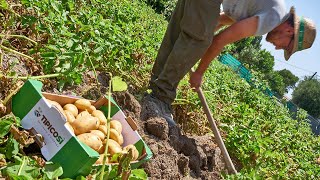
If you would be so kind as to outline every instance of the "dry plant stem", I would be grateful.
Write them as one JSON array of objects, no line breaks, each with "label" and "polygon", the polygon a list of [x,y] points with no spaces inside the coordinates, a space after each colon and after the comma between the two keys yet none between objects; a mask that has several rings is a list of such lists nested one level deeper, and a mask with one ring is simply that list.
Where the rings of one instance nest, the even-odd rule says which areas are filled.
[{"label": "dry plant stem", "polygon": [[186,99],[178,99],[176,98],[174,103],[171,104],[174,105],[179,105],[188,104],[197,105],[195,103],[190,101]]},{"label": "dry plant stem", "polygon": [[95,80],[98,87],[99,95],[102,96],[100,85],[98,81],[98,79],[97,75],[96,70],[90,58],[90,55],[89,57],[88,55],[89,58],[88,58],[91,65],[93,69],[95,77]]},{"label": "dry plant stem", "polygon": [[103,165],[101,169],[101,173],[100,180],[103,180],[106,162],[108,151],[108,147],[109,143],[108,142],[110,134],[110,124],[111,116],[110,118],[111,114],[111,100],[110,102],[111,96],[111,89],[112,83],[111,78],[112,80],[112,74],[110,73],[109,72],[110,76],[109,84],[108,99],[108,112],[107,123],[107,127],[108,131],[107,132],[107,138],[106,147],[105,149],[103,161]]},{"label": "dry plant stem", "polygon": [[20,17],[22,17],[17,13],[12,9],[12,8],[16,6],[22,6],[18,4],[13,4],[9,6],[11,7],[6,10],[14,14],[15,16]]},{"label": "dry plant stem", "polygon": [[3,102],[3,106],[4,104],[5,106],[12,97],[14,95],[19,91],[22,86],[23,85],[20,85],[6,97]]},{"label": "dry plant stem", "polygon": [[19,76],[15,77],[17,76],[7,76],[0,73],[0,78],[4,77],[8,79],[19,79],[23,80],[32,79],[39,79],[48,78],[57,77],[61,75],[59,74],[51,74],[39,76],[25,76],[23,77]]},{"label": "dry plant stem", "polygon": [[1,48],[6,51],[13,53],[14,53],[21,56],[26,58],[29,59],[33,60],[33,58],[24,54],[14,50],[6,47],[0,44],[0,48]]},{"label": "dry plant stem", "polygon": [[3,53],[1,52],[1,48],[0,51],[0,70],[2,70],[3,57]]},{"label": "dry plant stem", "polygon": [[0,37],[15,37],[25,39],[31,42],[36,45],[37,45],[37,42],[25,36],[21,35],[8,35],[0,34]]}]

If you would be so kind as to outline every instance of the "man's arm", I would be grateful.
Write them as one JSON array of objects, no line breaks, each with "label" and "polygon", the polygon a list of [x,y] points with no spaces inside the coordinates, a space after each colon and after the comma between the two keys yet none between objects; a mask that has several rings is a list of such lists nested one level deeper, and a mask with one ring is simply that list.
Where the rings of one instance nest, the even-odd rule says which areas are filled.
[{"label": "man's arm", "polygon": [[225,45],[235,42],[244,38],[252,36],[256,33],[258,25],[258,21],[259,21],[258,17],[254,16],[235,23],[230,26],[218,34],[213,37],[213,40],[211,45],[203,56],[197,69],[194,73],[191,74],[190,81],[191,87],[197,89],[201,86],[202,78],[204,73],[214,58],[221,53],[222,50]]},{"label": "man's arm", "polygon": [[231,25],[236,21],[234,20],[230,17],[225,14],[224,12],[221,12],[219,17],[219,21],[217,27],[216,26],[215,31],[219,30],[221,27],[228,25]]}]

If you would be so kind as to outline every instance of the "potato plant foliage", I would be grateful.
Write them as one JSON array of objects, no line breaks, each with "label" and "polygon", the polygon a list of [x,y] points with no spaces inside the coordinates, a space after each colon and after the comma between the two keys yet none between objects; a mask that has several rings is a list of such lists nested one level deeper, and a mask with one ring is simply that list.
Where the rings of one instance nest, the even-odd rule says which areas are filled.
[{"label": "potato plant foliage", "polygon": [[82,73],[89,69],[95,69],[107,71],[117,74],[121,71],[123,76],[131,74],[129,72],[135,68],[140,68],[142,72],[148,66],[146,62],[155,57],[158,48],[166,25],[166,21],[156,14],[144,3],[138,1],[126,0],[99,0],[87,1],[83,0],[77,1],[60,1],[46,0],[42,1],[30,0],[23,0],[22,2],[25,7],[29,9],[31,15],[24,15],[22,23],[27,27],[31,27],[35,26],[34,31],[38,34],[47,39],[46,44],[40,48],[41,60],[45,73],[60,73],[64,75],[59,80],[60,87],[66,83],[77,84],[81,83],[82,79]]},{"label": "potato plant foliage", "polygon": [[[249,85],[246,81],[242,79],[229,68],[216,61],[211,66],[205,77],[203,88],[214,117],[218,122],[220,128],[226,136],[225,141],[226,146],[232,157],[238,159],[241,163],[242,168],[239,174],[232,176],[226,176],[227,179],[253,179],[251,178],[264,179],[272,178],[279,179],[303,179],[301,178],[314,179],[320,177],[320,167],[317,160],[320,156],[320,139],[312,134],[311,129],[306,121],[306,114],[301,111],[298,121],[291,119],[288,111],[281,103],[265,95],[257,89]],[[196,102],[195,109],[200,109],[200,102],[196,96],[189,96],[191,102]],[[183,82],[179,94],[181,98],[185,87]],[[190,89],[188,93],[192,93]]]}]

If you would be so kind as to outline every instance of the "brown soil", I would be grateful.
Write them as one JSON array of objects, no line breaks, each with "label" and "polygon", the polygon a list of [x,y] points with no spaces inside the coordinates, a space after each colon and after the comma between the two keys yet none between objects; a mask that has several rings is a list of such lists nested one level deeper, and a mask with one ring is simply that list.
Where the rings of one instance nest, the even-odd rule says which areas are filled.
[{"label": "brown soil", "polygon": [[184,134],[178,126],[169,127],[165,119],[157,117],[151,117],[143,121],[140,119],[139,112],[144,111],[137,100],[130,93],[127,92],[123,93],[116,93],[115,98],[127,116],[131,116],[135,120],[138,125],[138,132],[153,152],[153,156],[150,161],[144,164],[143,167],[151,179],[211,179],[220,179],[220,172],[226,172],[225,165],[223,162],[221,152],[211,136],[193,136]]}]

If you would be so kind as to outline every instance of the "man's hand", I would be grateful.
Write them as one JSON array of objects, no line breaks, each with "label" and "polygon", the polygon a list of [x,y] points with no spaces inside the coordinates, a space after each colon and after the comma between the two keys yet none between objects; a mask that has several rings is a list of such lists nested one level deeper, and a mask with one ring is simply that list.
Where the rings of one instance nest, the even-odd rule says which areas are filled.
[{"label": "man's hand", "polygon": [[253,17],[248,18],[232,24],[232,25],[213,37],[212,43],[206,52],[201,59],[196,71],[192,73],[190,73],[190,83],[192,88],[196,88],[193,90],[197,91],[201,85],[203,75],[213,59],[218,55],[220,54],[224,46],[228,44],[232,43],[244,38],[249,37],[254,35],[257,29],[259,20],[257,16],[253,16]]},{"label": "man's hand", "polygon": [[192,89],[193,88],[194,91],[198,91],[202,83],[202,80],[203,74],[196,71],[197,72],[190,72],[190,78],[189,82]]}]

